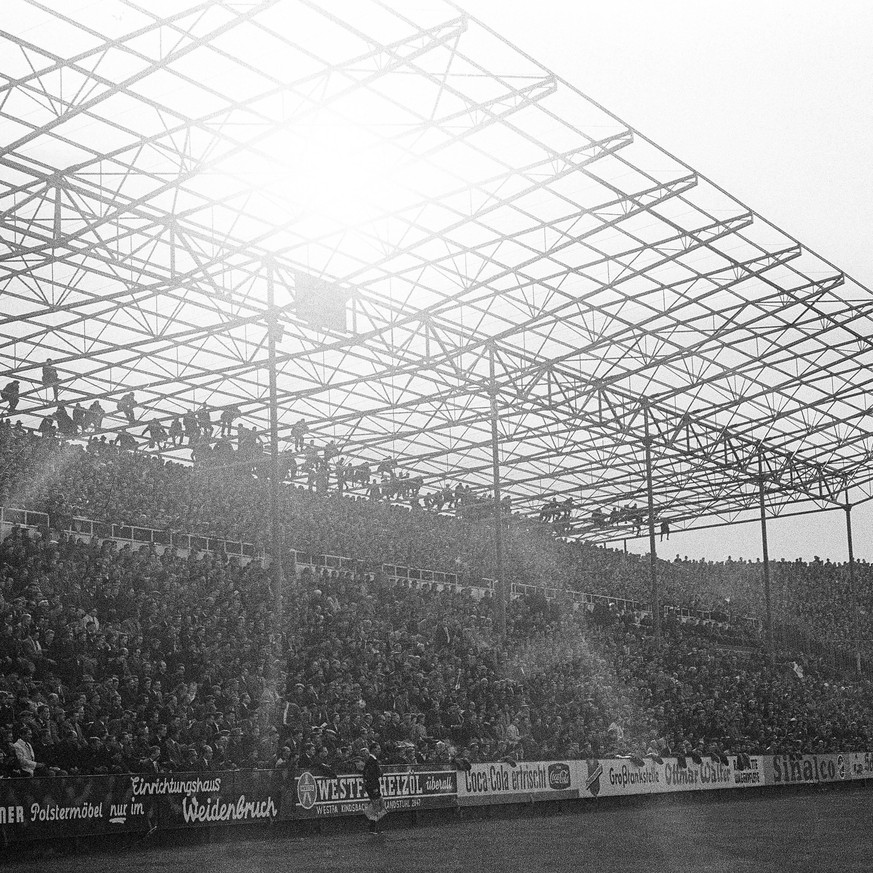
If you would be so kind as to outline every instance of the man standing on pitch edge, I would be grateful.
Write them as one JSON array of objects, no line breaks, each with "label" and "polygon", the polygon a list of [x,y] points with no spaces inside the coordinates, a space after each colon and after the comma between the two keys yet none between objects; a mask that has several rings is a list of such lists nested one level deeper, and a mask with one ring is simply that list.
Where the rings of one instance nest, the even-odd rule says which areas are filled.
[{"label": "man standing on pitch edge", "polygon": [[365,814],[369,820],[369,831],[372,835],[381,833],[380,821],[388,813],[381,795],[380,779],[382,774],[381,767],[377,759],[367,748],[362,748],[360,754],[358,766],[362,773],[363,785],[370,802],[369,806],[365,809]]}]

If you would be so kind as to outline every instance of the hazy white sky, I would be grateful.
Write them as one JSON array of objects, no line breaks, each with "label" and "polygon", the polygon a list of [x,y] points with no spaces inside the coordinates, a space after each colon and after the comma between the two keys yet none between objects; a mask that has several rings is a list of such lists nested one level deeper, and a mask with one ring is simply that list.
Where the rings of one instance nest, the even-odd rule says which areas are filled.
[{"label": "hazy white sky", "polygon": [[[822,3],[805,0],[738,0],[717,3],[698,0],[460,0],[458,4],[609,110],[866,286],[873,289],[873,62],[873,1],[843,0]],[[770,523],[770,557],[846,557],[845,514],[833,512]],[[674,536],[659,553],[668,558],[677,553],[714,558],[760,555],[760,528],[752,524]],[[855,556],[873,560],[873,504],[854,511]]]}]

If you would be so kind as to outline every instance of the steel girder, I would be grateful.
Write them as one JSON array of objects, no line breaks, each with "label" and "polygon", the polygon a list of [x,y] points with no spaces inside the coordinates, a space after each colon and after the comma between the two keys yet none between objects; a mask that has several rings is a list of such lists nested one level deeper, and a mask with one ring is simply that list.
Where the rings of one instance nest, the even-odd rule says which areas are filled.
[{"label": "steel girder", "polygon": [[[503,486],[517,508],[534,514],[548,495],[572,496],[582,507],[571,527],[574,536],[604,538],[584,523],[592,507],[624,504],[642,489],[642,411],[651,413],[659,510],[677,521],[739,514],[754,502],[760,456],[772,512],[809,499],[822,506],[841,500],[848,486],[870,495],[873,445],[867,401],[871,295],[855,282],[447,2],[416,9],[416,20],[384,3],[208,2],[151,11],[124,0],[92,12],[57,15],[35,0],[13,0],[12,26],[0,36],[0,120],[10,131],[0,143],[0,362],[29,383],[20,410],[32,421],[52,408],[38,383],[39,367],[49,354],[63,370],[66,399],[114,398],[134,388],[151,416],[166,419],[195,404],[241,404],[247,424],[267,422],[266,329],[271,316],[284,325],[279,351],[281,432],[303,413],[317,436],[339,439],[353,458],[391,453],[431,482],[464,479],[486,490],[490,477],[489,389],[499,398]],[[350,332],[318,332],[294,316],[294,281],[301,272],[334,280],[350,290]],[[265,262],[275,271],[279,311],[267,308]],[[489,386],[488,359],[494,358],[496,385]]]}]

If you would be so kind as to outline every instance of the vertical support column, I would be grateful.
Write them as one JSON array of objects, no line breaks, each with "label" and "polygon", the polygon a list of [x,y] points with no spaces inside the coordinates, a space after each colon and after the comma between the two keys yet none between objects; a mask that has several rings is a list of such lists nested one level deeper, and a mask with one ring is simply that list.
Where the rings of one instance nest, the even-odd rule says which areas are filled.
[{"label": "vertical support column", "polygon": [[493,344],[489,349],[489,381],[492,463],[492,484],[494,500],[493,508],[496,568],[496,575],[494,595],[495,599],[497,627],[500,638],[506,638],[506,587],[504,577],[502,546],[502,513],[499,460],[497,391],[495,369],[495,355]]},{"label": "vertical support column", "polygon": [[53,242],[59,243],[63,235],[62,224],[62,195],[61,174],[59,172],[54,187],[53,218]]},{"label": "vertical support column", "polygon": [[765,490],[763,470],[763,460],[761,451],[759,449],[758,456],[759,499],[762,543],[763,574],[765,603],[766,627],[766,641],[768,653],[771,662],[775,660],[775,651],[771,593],[767,529],[766,520]]},{"label": "vertical support column", "polygon": [[853,536],[852,529],[851,513],[852,507],[849,501],[848,488],[846,488],[846,502],[845,506],[848,555],[849,582],[851,605],[853,613],[854,649],[856,668],[857,673],[860,674],[862,668],[860,640],[860,615],[854,568]]},{"label": "vertical support column", "polygon": [[276,345],[279,334],[278,314],[275,304],[273,263],[269,260],[266,264],[267,290],[267,325],[269,372],[270,428],[270,496],[271,526],[271,566],[274,588],[274,616],[276,641],[279,646],[283,627],[283,594],[284,578],[281,530],[279,512],[279,487],[278,417]]},{"label": "vertical support column", "polygon": [[645,437],[644,435],[649,537],[650,555],[651,605],[653,617],[653,625],[654,637],[656,646],[660,646],[661,632],[661,612],[660,595],[657,570],[657,560],[655,530],[655,520],[653,482],[653,471],[651,449],[652,442],[650,434],[650,410],[647,402],[644,407]]}]

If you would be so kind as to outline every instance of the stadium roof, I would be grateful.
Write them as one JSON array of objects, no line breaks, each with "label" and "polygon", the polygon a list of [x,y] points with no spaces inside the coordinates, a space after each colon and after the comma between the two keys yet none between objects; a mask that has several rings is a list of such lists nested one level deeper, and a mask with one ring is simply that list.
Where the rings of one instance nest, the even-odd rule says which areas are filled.
[{"label": "stadium roof", "polygon": [[[759,463],[772,513],[812,500],[821,508],[871,491],[871,292],[449,2],[196,2],[70,2],[57,9],[36,0],[6,0],[0,46],[0,370],[22,380],[21,414],[31,424],[54,409],[39,381],[48,356],[61,371],[65,401],[108,399],[113,430],[123,425],[113,402],[133,389],[148,418],[168,419],[194,406],[239,404],[246,424],[267,428],[267,288],[272,285],[284,331],[278,347],[281,439],[301,415],[318,441],[337,440],[353,460],[394,456],[432,485],[461,480],[487,491],[491,474],[490,387],[496,388],[503,486],[517,510],[536,513],[545,498],[572,496],[579,506],[571,535],[603,539],[617,530],[590,528],[591,509],[645,501],[644,442],[646,420],[653,439],[657,512],[682,528],[715,517],[734,521],[757,504]],[[314,291],[346,304],[346,324],[314,325],[303,298]]]}]

